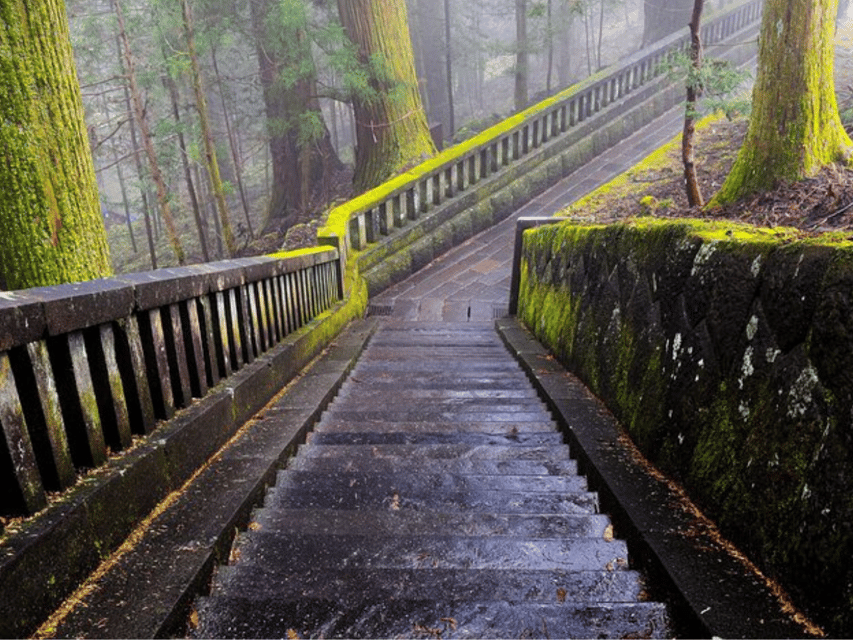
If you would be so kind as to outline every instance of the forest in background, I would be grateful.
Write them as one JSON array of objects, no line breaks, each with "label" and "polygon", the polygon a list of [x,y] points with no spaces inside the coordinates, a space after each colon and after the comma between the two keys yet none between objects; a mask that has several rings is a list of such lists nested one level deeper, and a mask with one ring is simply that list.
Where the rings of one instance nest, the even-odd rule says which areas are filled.
[{"label": "forest in background", "polygon": [[[253,0],[247,3],[213,0],[68,0],[66,4],[114,270],[119,273],[277,250],[287,241],[291,247],[313,237],[312,223],[333,203],[351,196],[355,132],[354,99],[369,99],[368,75],[343,31],[336,3],[325,0]],[[436,142],[441,146],[464,139],[511,113],[579,80],[688,22],[691,2],[683,0],[407,0],[408,18],[421,98]],[[374,74],[394,61],[371,59]],[[394,84],[384,88],[394,97]]]}]

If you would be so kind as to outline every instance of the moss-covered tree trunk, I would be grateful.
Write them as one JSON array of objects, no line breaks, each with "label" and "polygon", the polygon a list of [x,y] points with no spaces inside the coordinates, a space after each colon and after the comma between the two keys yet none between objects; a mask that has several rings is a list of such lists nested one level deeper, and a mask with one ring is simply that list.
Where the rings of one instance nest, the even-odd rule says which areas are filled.
[{"label": "moss-covered tree trunk", "polygon": [[334,173],[344,169],[333,146],[316,95],[316,72],[311,51],[311,41],[307,35],[308,15],[302,0],[251,0],[250,7],[266,111],[273,178],[267,220],[267,230],[283,232],[298,220],[298,210],[307,208],[312,197],[324,191]]},{"label": "moss-covered tree trunk", "polygon": [[359,192],[376,186],[402,170],[434,154],[435,150],[419,93],[408,26],[405,0],[338,0],[339,13],[346,33],[356,47],[359,60],[370,72],[370,84],[373,91],[368,95],[356,95],[353,100],[357,141],[354,185]]},{"label": "moss-covered tree trunk", "polygon": [[751,192],[775,187],[781,180],[795,180],[812,175],[823,166],[835,161],[849,158],[852,143],[841,125],[834,89],[833,69],[834,49],[834,24],[838,0],[766,0],[762,19],[757,77],[753,92],[753,106],[747,136],[726,182],[710,204],[714,205],[733,201]]},{"label": "moss-covered tree trunk", "polygon": [[85,127],[79,86],[70,43],[67,19],[63,0],[0,0],[0,151],[4,155],[0,167],[0,278],[8,288],[15,289],[85,280],[106,276],[112,272],[91,154]]}]

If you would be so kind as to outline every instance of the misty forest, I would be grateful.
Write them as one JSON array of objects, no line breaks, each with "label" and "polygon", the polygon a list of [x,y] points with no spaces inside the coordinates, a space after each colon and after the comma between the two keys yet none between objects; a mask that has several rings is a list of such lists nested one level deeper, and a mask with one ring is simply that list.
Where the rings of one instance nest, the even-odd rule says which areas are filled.
[{"label": "misty forest", "polygon": [[[371,21],[368,0],[256,0],[246,3],[216,0],[68,0],[66,4],[113,269],[126,272],[297,247],[313,239],[313,226],[331,204],[373,186],[436,149],[465,139],[509,114],[579,80],[688,23],[692,0],[417,0],[376,2],[381,20]],[[372,160],[365,156],[378,128],[401,124],[420,129],[414,149],[377,149]],[[366,54],[354,31],[378,26],[386,28],[385,44]],[[400,72],[413,53],[415,78]]]}]

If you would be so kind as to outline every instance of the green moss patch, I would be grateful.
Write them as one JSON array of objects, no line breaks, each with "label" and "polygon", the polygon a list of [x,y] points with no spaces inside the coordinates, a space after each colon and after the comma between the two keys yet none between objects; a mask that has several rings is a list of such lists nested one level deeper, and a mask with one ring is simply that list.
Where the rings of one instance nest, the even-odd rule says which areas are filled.
[{"label": "green moss patch", "polygon": [[838,239],[804,238],[794,229],[759,229],[731,222],[642,218],[612,225],[563,223],[526,231],[518,315],[545,345],[606,402],[649,458],[681,482],[722,528],[765,572],[781,581],[807,613],[835,635],[847,635],[853,628],[853,569],[839,560],[853,551],[853,478],[849,466],[853,447],[853,294],[853,244]]}]

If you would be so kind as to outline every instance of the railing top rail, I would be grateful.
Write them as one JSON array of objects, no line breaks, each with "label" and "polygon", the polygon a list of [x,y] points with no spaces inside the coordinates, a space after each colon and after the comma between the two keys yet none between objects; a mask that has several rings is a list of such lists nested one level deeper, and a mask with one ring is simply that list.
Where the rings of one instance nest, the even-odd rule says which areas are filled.
[{"label": "railing top rail", "polygon": [[125,317],[136,311],[142,311],[299,270],[338,259],[338,249],[326,246],[267,256],[234,259],[182,267],[160,269],[83,282],[0,293],[0,351],[40,339],[82,329]]},{"label": "railing top rail", "polygon": [[[323,228],[319,232],[320,236],[342,236],[346,234],[346,225],[352,217],[376,207],[380,204],[411,189],[421,181],[434,175],[463,160],[469,156],[524,127],[532,118],[556,107],[560,107],[585,91],[608,81],[642,61],[653,58],[661,53],[674,47],[681,41],[688,42],[690,31],[685,27],[673,34],[637,52],[542,101],[509,117],[465,141],[447,149],[376,187],[332,209]],[[706,20],[706,25],[712,24],[739,9],[750,4],[760,4],[762,0],[739,0],[733,4],[711,13]]]}]

